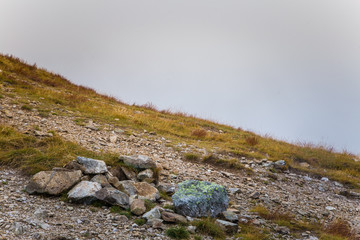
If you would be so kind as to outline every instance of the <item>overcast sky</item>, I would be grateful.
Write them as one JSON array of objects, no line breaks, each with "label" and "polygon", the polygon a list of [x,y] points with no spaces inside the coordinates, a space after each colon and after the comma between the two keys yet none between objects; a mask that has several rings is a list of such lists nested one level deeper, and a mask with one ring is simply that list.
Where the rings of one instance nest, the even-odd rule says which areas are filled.
[{"label": "overcast sky", "polygon": [[151,102],[161,109],[179,110],[232,125],[292,142],[302,141],[332,145],[339,150],[347,149],[355,154],[360,152],[360,0],[167,0],[129,0],[125,1],[99,0],[0,0],[0,52],[12,54],[65,76],[74,83],[90,86],[101,92],[115,96],[128,103],[142,104]]}]

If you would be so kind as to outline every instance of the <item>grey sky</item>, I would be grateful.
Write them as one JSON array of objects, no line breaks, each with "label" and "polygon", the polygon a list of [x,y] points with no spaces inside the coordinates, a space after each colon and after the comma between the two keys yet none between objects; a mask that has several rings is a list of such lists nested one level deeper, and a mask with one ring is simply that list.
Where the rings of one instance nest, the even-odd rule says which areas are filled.
[{"label": "grey sky", "polygon": [[126,102],[142,104],[150,101],[161,109],[180,110],[260,133],[291,141],[308,141],[333,145],[340,151],[345,148],[355,153],[360,153],[360,14],[360,0],[216,0],[130,0],[126,1],[64,0],[0,0],[0,52],[12,54],[65,76],[75,83],[90,86],[101,92],[113,95]]}]

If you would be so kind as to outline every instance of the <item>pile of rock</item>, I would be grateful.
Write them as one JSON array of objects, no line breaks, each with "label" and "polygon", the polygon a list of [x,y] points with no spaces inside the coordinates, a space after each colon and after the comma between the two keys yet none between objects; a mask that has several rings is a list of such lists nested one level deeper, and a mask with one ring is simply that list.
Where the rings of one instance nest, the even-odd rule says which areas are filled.
[{"label": "pile of rock", "polygon": [[156,201],[160,196],[159,191],[154,186],[153,182],[157,182],[153,171],[156,167],[155,163],[150,157],[138,155],[132,156],[121,156],[120,159],[124,166],[120,166],[109,168],[104,161],[82,157],[78,157],[75,161],[70,162],[62,168],[55,168],[51,171],[42,171],[34,175],[26,187],[26,191],[30,194],[41,193],[52,195],[59,195],[67,192],[68,200],[89,204],[96,200],[102,201],[108,204],[120,206],[124,208],[129,208],[132,199],[147,199],[151,201]]},{"label": "pile of rock", "polygon": [[[174,224],[181,223],[185,223],[199,217],[205,217],[209,216],[214,217],[221,216],[222,220],[219,219],[215,222],[222,227],[227,233],[233,233],[238,230],[237,219],[231,213],[226,211],[228,206],[228,196],[225,187],[212,183],[204,181],[190,180],[180,183],[177,192],[175,192],[175,186],[170,184],[158,183],[154,171],[157,171],[156,164],[150,157],[139,155],[132,156],[121,156],[119,165],[115,167],[108,167],[104,161],[82,157],[78,157],[75,161],[70,162],[62,168],[55,168],[50,171],[42,171],[34,175],[26,187],[26,191],[30,194],[36,193],[54,195],[67,194],[68,199],[73,202],[89,204],[95,201],[100,201],[106,204],[111,205],[119,206],[125,209],[130,209],[131,213],[146,220],[147,224],[158,229],[165,229],[164,223],[169,223]],[[159,190],[172,196],[174,210],[164,208],[157,206],[151,209],[147,209],[146,204],[146,200],[154,202],[160,199],[160,194]]]}]

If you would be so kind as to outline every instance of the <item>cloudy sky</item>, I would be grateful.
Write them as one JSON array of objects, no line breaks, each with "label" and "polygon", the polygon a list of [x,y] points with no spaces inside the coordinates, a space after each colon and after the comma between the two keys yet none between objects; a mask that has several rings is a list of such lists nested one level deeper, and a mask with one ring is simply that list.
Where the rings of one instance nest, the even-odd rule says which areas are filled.
[{"label": "cloudy sky", "polygon": [[65,76],[75,83],[92,87],[101,92],[115,96],[126,102],[141,104],[151,102],[162,109],[180,110],[263,134],[269,134],[282,140],[319,143],[335,146],[339,151],[345,149],[360,154],[360,0],[206,0],[105,0],[101,1],[93,0],[0,0],[0,52],[12,54]]}]

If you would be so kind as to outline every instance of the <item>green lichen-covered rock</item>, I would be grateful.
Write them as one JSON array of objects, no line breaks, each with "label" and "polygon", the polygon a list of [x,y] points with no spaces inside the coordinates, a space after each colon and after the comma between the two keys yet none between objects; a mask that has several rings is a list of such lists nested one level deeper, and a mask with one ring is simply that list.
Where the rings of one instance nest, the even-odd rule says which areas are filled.
[{"label": "green lichen-covered rock", "polygon": [[227,193],[225,187],[210,182],[193,180],[189,180],[183,182],[178,185],[178,190],[172,197],[176,212],[183,215],[194,217],[206,217],[208,216],[215,217],[222,212],[226,210],[229,202]]}]

